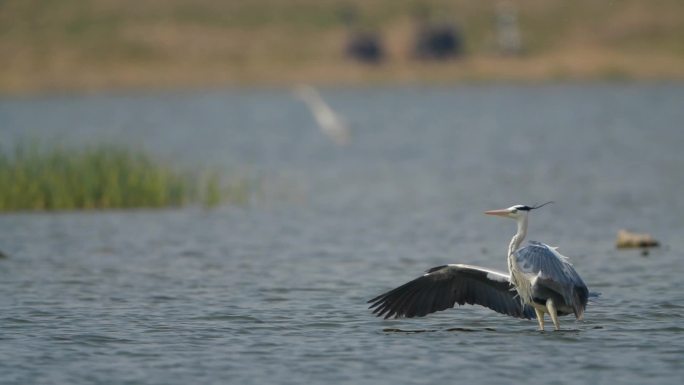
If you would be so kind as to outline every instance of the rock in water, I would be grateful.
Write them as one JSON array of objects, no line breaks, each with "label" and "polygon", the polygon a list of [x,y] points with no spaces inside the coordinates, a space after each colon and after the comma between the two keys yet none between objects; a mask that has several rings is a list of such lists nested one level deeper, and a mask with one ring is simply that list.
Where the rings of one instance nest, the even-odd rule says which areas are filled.
[{"label": "rock in water", "polygon": [[639,248],[658,247],[660,243],[649,234],[641,233],[634,233],[624,229],[618,231],[616,243],[616,248]]}]

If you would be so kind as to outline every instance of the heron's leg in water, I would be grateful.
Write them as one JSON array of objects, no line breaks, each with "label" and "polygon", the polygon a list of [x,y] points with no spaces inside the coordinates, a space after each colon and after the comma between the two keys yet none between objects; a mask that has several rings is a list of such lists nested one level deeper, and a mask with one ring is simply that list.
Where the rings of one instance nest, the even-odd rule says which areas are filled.
[{"label": "heron's leg in water", "polygon": [[546,302],[546,306],[554,325],[556,331],[560,330],[559,322],[558,320],[557,311],[552,299],[548,298]]},{"label": "heron's leg in water", "polygon": [[540,331],[544,331],[544,313],[542,310],[538,309],[535,306],[535,311],[537,319],[539,325],[539,329]]}]

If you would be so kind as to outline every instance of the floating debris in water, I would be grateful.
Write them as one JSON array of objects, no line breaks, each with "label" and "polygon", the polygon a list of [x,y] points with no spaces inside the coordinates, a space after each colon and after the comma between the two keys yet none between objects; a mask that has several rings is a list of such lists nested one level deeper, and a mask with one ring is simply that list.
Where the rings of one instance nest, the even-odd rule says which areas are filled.
[{"label": "floating debris in water", "polygon": [[4,259],[8,258],[8,255],[2,252],[4,251],[0,250],[0,259]]},{"label": "floating debris in water", "polygon": [[618,231],[616,243],[616,248],[640,248],[657,247],[660,245],[658,241],[653,238],[650,234],[642,233],[634,233],[623,229]]}]

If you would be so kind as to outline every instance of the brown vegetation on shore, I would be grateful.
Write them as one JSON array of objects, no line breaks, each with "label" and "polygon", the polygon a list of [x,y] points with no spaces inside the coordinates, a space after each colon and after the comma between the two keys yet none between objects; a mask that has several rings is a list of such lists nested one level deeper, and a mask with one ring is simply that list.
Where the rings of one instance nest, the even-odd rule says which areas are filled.
[{"label": "brown vegetation on shore", "polygon": [[[350,0],[345,3],[338,0],[146,0],[8,0],[0,5],[0,93],[118,88],[199,87],[233,85],[284,85],[300,82],[327,84],[348,84],[406,82],[436,82],[504,80],[684,79],[684,2],[677,0],[575,0],[516,0],[524,49],[522,55],[507,57],[497,54],[494,26],[496,1],[462,1]],[[433,20],[457,23],[464,34],[466,55],[463,59],[437,63],[415,61],[410,54],[414,28],[412,16],[419,4],[428,4]],[[340,16],[341,4],[352,4],[358,9],[360,27],[381,32],[387,52],[387,60],[381,65],[365,65],[345,59],[343,49],[348,31]]]}]

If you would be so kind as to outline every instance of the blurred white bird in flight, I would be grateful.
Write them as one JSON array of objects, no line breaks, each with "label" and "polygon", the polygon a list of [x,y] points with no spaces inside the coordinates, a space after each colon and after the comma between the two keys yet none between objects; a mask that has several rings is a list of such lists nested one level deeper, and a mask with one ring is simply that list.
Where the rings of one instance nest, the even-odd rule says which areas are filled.
[{"label": "blurred white bird in flight", "polygon": [[325,102],[316,89],[308,85],[300,85],[295,88],[295,93],[299,98],[303,100],[311,112],[317,123],[321,131],[333,140],[337,145],[344,145],[348,143],[350,139],[350,130],[341,117]]}]

